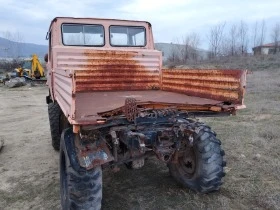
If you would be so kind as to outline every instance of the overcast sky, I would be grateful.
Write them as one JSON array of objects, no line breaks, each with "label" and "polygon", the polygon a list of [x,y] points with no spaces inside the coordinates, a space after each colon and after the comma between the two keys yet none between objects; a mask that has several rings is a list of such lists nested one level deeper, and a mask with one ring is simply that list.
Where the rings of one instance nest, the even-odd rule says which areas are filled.
[{"label": "overcast sky", "polygon": [[210,0],[162,0],[158,1],[148,0],[132,0],[128,1],[122,0],[58,0],[44,0],[40,1],[22,0],[0,0],[1,9],[0,14],[0,31],[20,32],[24,38],[24,42],[39,44],[47,44],[45,37],[47,31],[51,20],[57,16],[88,17],[126,19],[145,20],[150,22],[153,27],[154,37],[156,42],[165,42],[169,43],[191,32],[195,32],[201,34],[201,48],[207,48],[207,35],[211,26],[226,21],[228,25],[243,20],[252,28],[255,22],[265,19],[267,27],[266,42],[270,42],[270,29],[276,22],[280,22],[280,0]]}]

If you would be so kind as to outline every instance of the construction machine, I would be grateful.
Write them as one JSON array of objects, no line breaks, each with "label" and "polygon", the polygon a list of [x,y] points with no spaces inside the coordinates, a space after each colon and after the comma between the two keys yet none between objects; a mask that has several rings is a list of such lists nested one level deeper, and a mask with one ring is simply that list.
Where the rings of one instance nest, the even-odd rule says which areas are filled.
[{"label": "construction machine", "polygon": [[33,54],[31,59],[25,60],[23,66],[19,66],[19,67],[15,69],[15,73],[16,77],[24,77],[28,79],[41,79],[41,77],[45,77],[44,73],[44,69],[41,64],[39,60],[37,55],[35,54]]}]

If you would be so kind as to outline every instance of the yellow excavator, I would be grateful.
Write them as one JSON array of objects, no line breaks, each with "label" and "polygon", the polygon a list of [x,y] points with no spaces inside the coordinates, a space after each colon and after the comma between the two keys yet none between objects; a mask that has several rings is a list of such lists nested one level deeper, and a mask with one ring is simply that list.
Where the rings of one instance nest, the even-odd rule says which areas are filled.
[{"label": "yellow excavator", "polygon": [[44,69],[41,64],[39,60],[37,55],[35,54],[33,54],[31,59],[25,60],[23,65],[21,68],[21,66],[15,69],[16,76],[19,77],[24,77],[28,79],[40,79],[43,77],[45,77],[44,73]]}]

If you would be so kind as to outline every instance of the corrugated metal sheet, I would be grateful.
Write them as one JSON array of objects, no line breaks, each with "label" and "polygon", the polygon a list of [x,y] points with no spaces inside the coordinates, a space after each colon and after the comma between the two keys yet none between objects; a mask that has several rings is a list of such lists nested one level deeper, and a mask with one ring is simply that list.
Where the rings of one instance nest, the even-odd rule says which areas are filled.
[{"label": "corrugated metal sheet", "polygon": [[57,67],[60,69],[75,70],[75,88],[74,92],[96,91],[109,90],[139,90],[160,89],[160,56],[159,52],[147,51],[142,51],[136,52],[124,50],[123,51],[103,50],[88,50],[82,53],[77,52],[73,53],[69,52],[57,52]]},{"label": "corrugated metal sheet", "polygon": [[54,92],[56,100],[58,101],[62,110],[66,116],[70,116],[73,118],[74,118],[73,113],[71,116],[71,109],[74,109],[74,105],[72,95],[72,78],[69,76],[65,76],[60,70],[56,70],[56,71],[54,74],[54,82],[53,86],[55,91]]},{"label": "corrugated metal sheet", "polygon": [[243,104],[243,97],[245,90],[245,79],[246,71],[234,70],[197,70],[175,69],[166,69],[162,71],[162,90],[164,90],[182,93],[193,96],[231,102],[238,104]]}]

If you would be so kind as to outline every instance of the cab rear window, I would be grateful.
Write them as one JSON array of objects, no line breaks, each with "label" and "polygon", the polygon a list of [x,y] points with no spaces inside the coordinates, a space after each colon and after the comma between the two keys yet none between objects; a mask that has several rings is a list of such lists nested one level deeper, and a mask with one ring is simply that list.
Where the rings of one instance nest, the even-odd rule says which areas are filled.
[{"label": "cab rear window", "polygon": [[137,47],[145,46],[146,44],[146,32],[145,27],[131,26],[110,26],[109,32],[110,30],[110,45],[113,46],[117,46],[132,47],[136,46]]},{"label": "cab rear window", "polygon": [[63,24],[62,27],[62,40],[64,45],[77,46],[104,46],[105,42],[104,35],[104,27],[101,25],[93,25],[73,24]]}]

